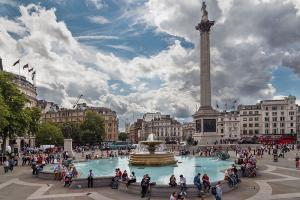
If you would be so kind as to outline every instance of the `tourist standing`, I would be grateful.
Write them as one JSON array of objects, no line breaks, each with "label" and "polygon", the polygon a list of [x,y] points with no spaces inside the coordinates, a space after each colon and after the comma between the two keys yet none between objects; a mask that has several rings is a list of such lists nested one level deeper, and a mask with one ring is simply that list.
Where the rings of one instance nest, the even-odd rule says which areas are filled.
[{"label": "tourist standing", "polygon": [[88,176],[88,188],[91,188],[89,187],[93,188],[93,178],[94,176],[92,171],[90,168]]},{"label": "tourist standing", "polygon": [[222,198],[222,186],[220,181],[218,181],[218,184],[216,186],[216,195],[215,196],[216,200],[221,200]]},{"label": "tourist standing", "polygon": [[187,195],[186,190],[187,189],[186,186],[186,181],[185,177],[182,176],[184,175],[180,175],[180,178],[179,183],[181,192],[180,193],[181,196],[184,195],[186,196]]},{"label": "tourist standing", "polygon": [[7,159],[6,159],[3,164],[5,174],[6,173],[7,173],[9,169],[9,163]]},{"label": "tourist standing", "polygon": [[141,182],[141,186],[142,190],[141,192],[141,196],[143,199],[146,195],[148,191],[149,183],[150,185],[150,179],[146,176],[148,175],[144,175],[144,176]]},{"label": "tourist standing", "polygon": [[299,169],[299,165],[300,159],[298,153],[296,153],[295,159],[296,169]]}]

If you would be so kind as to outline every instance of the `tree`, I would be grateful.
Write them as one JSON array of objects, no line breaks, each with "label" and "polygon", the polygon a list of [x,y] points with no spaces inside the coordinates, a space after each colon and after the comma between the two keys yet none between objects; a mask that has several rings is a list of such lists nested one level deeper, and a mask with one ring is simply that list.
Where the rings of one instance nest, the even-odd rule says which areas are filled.
[{"label": "tree", "polygon": [[118,134],[118,139],[122,141],[126,141],[128,138],[128,134],[124,132],[122,132]]},{"label": "tree", "polygon": [[28,126],[28,130],[29,134],[33,136],[36,135],[36,134],[38,130],[39,125],[41,116],[41,111],[38,107],[35,107],[31,108],[26,108],[26,111],[30,117],[30,120]]},{"label": "tree", "polygon": [[85,119],[81,125],[80,127],[82,135],[82,141],[86,144],[94,145],[95,144],[99,144],[103,141],[105,134],[105,126],[103,117],[97,113],[92,111],[87,111],[86,116],[85,114]]},{"label": "tree", "polygon": [[5,72],[0,72],[0,109],[1,113],[0,115],[1,121],[0,126],[0,137],[3,139],[2,148],[3,153],[5,153],[6,145],[6,140],[9,136],[9,138],[13,138],[16,136],[23,136],[28,128],[28,122],[30,122],[30,118],[29,113],[25,111],[24,107],[27,100],[25,96],[24,96],[13,82],[13,75]]},{"label": "tree", "polygon": [[50,123],[43,123],[39,125],[37,134],[36,135],[36,143],[39,145],[54,145],[59,146],[63,144],[63,135],[60,128]]}]

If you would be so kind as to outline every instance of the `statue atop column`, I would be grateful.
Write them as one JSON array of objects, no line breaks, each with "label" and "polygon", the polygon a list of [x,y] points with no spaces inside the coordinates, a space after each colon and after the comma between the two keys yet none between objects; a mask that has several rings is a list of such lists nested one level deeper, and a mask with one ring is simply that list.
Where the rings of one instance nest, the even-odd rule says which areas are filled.
[{"label": "statue atop column", "polygon": [[206,9],[206,6],[207,8],[205,1],[204,3],[203,1],[201,10],[203,14],[202,13],[202,17],[201,21],[195,28],[201,32],[209,32],[211,27],[214,25],[214,21],[210,21],[208,18],[208,13]]}]

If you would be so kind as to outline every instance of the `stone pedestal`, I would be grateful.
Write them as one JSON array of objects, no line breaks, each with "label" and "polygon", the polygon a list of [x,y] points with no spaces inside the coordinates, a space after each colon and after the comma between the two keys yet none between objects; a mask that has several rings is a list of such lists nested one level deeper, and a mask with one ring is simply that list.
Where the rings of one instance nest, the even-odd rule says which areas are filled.
[{"label": "stone pedestal", "polygon": [[200,107],[200,109],[193,115],[194,121],[196,124],[196,130],[194,136],[193,134],[193,139],[197,141],[199,145],[209,145],[214,144],[217,140],[221,139],[217,133],[217,121],[219,114],[219,112],[213,109],[209,106],[205,106],[207,107]]},{"label": "stone pedestal", "polygon": [[71,156],[73,156],[72,143],[72,139],[64,139],[64,151],[69,152],[67,153]]}]

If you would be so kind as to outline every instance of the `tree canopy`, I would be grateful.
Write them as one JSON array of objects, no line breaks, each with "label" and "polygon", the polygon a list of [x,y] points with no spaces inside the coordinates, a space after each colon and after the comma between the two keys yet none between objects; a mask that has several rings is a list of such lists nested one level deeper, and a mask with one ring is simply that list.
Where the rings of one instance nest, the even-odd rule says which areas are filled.
[{"label": "tree canopy", "polygon": [[128,134],[124,132],[122,132],[118,134],[118,139],[122,141],[126,141],[128,138]]},{"label": "tree canopy", "polygon": [[16,136],[23,136],[28,128],[28,125],[31,120],[30,115],[24,108],[25,104],[27,101],[26,97],[25,97],[13,82],[13,75],[6,72],[0,72],[0,130],[0,135],[3,141],[2,147],[3,153],[5,150],[7,137],[12,138]]},{"label": "tree canopy", "polygon": [[105,126],[103,117],[97,113],[92,111],[87,111],[86,116],[85,114],[85,119],[81,125],[80,127],[82,136],[82,141],[86,144],[92,145],[99,144],[103,141],[105,134]]},{"label": "tree canopy", "polygon": [[36,141],[37,145],[54,145],[59,146],[63,144],[64,137],[63,136],[61,129],[53,124],[49,123],[43,123],[39,125],[37,134],[36,135]]}]

